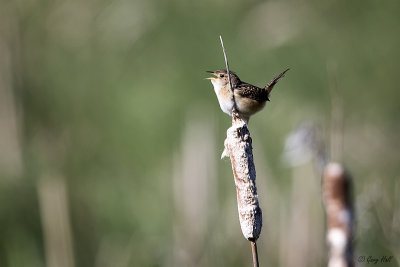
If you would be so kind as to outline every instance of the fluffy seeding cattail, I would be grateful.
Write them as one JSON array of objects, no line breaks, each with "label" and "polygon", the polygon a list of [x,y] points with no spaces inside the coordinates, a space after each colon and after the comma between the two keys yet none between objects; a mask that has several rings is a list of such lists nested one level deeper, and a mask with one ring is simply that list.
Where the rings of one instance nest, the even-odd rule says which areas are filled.
[{"label": "fluffy seeding cattail", "polygon": [[[255,185],[256,174],[253,160],[252,145],[252,141],[250,137],[250,133],[245,122],[238,117],[235,104],[232,110],[232,125],[227,131],[227,137],[225,141],[225,148],[222,157],[226,156],[230,156],[233,171],[236,188],[239,218],[243,235],[249,240],[251,244],[253,263],[253,267],[259,267],[258,255],[256,241],[261,233],[262,223],[262,213],[259,205],[256,184]],[[230,89],[233,91],[228,62],[222,38],[220,35],[220,39],[225,61]],[[235,103],[235,98],[233,95],[233,100]]]},{"label": "fluffy seeding cattail", "polygon": [[246,239],[252,241],[256,241],[261,233],[262,223],[262,213],[259,205],[255,178],[256,180],[256,173],[253,160],[252,147],[252,140],[246,124],[240,119],[233,116],[232,125],[227,131],[227,137],[225,141],[225,150],[222,157],[229,156],[231,161],[236,188],[239,217],[242,232]]},{"label": "fluffy seeding cattail", "polygon": [[325,168],[323,175],[323,195],[327,218],[327,241],[330,247],[330,255],[328,267],[347,267],[354,266],[353,259],[352,239],[353,235],[353,221],[354,217],[353,212],[351,196],[351,181],[350,176],[346,173],[341,165],[337,163],[330,163]]}]

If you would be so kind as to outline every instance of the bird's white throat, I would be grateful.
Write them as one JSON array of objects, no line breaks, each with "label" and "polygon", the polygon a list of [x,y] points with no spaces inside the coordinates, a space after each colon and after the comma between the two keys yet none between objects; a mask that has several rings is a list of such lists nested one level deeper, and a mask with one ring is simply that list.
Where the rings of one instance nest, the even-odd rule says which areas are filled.
[{"label": "bird's white throat", "polygon": [[220,105],[222,111],[227,114],[231,116],[232,115],[233,103],[232,93],[230,89],[224,85],[220,79],[214,79],[210,81],[212,82],[212,83]]}]

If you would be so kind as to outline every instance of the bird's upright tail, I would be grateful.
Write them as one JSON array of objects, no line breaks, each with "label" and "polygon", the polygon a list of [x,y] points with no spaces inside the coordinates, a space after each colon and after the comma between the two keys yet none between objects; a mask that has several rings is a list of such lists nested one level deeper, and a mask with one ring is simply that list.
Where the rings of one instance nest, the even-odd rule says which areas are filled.
[{"label": "bird's upright tail", "polygon": [[287,69],[281,73],[267,84],[264,88],[268,93],[269,94],[270,94],[272,90],[275,85],[279,80],[280,78],[284,77],[285,73],[289,70],[289,68]]}]

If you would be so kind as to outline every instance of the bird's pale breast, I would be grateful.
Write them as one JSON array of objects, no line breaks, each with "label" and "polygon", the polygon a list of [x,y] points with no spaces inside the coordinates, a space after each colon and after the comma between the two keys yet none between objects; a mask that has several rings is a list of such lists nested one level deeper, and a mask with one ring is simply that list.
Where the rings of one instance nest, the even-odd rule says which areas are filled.
[{"label": "bird's pale breast", "polygon": [[235,100],[237,108],[239,113],[248,117],[261,110],[262,110],[266,103],[266,101],[261,101],[261,102],[250,98],[246,98],[241,96],[235,92]]}]

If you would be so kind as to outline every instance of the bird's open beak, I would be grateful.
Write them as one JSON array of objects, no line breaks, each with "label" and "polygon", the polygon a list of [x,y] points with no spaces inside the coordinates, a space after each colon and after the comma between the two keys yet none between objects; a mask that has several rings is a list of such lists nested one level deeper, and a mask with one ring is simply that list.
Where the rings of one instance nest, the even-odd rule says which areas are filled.
[{"label": "bird's open beak", "polygon": [[[212,80],[216,78],[215,77],[209,77],[207,78],[204,79]],[[214,75],[215,75],[215,72],[213,71],[207,71],[205,72],[210,73]]]}]

